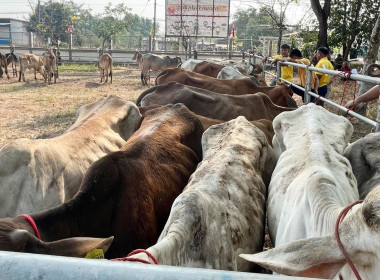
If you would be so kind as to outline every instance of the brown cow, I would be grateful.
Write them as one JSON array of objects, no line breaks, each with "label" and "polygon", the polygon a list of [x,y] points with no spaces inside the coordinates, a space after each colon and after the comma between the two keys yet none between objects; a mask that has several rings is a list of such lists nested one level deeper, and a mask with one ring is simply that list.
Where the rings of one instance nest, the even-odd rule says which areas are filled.
[{"label": "brown cow", "polygon": [[284,111],[292,111],[294,108],[281,107],[274,104],[264,93],[260,93],[235,96],[217,93],[203,89],[185,85],[175,82],[171,82],[163,85],[153,87],[143,92],[136,101],[137,106],[149,106],[157,104],[165,105],[170,104],[182,103],[187,106],[190,110],[196,114],[215,119],[227,121],[236,118],[241,115],[246,117],[249,120],[267,119],[271,121],[279,114]]},{"label": "brown cow", "polygon": [[138,51],[137,50],[132,58],[133,61],[134,59],[139,66],[140,70],[142,70],[142,54]]},{"label": "brown cow", "polygon": [[36,55],[26,53],[19,56],[20,69],[19,70],[19,80],[17,81],[21,82],[21,77],[25,83],[25,73],[26,69],[34,69],[34,79],[37,80],[36,73],[38,72],[43,76],[44,76],[44,72],[45,70],[42,58]]},{"label": "brown cow", "polygon": [[[111,153],[92,164],[84,177],[80,189],[74,198],[57,207],[31,215],[39,231],[42,240],[51,241],[80,236],[105,237],[114,236],[114,240],[106,256],[110,258],[123,257],[132,250],[138,248],[147,248],[156,242],[168,218],[172,203],[186,185],[190,176],[194,171],[202,156],[201,140],[203,129],[199,120],[184,105],[176,104],[151,110],[144,114],[141,126],[118,152]],[[34,231],[26,220],[18,217],[0,220],[0,250],[19,251],[39,253],[32,245],[39,244],[39,240],[34,236]],[[51,254],[57,253],[52,250]]]},{"label": "brown cow", "polygon": [[297,105],[295,101],[292,97],[293,93],[289,86],[285,84],[276,85],[275,87],[259,86],[246,79],[238,79],[224,80],[211,77],[179,68],[171,68],[163,71],[156,77],[156,85],[161,85],[172,81],[187,85],[205,89],[211,91],[223,94],[235,95],[252,94],[259,92],[262,92],[268,95],[275,104],[284,107],[290,107],[297,108]]},{"label": "brown cow", "polygon": [[[111,55],[109,55],[108,53],[101,55],[97,63],[98,69],[100,72],[101,80],[100,78],[100,83],[102,83],[104,77],[105,79],[104,83],[106,83],[108,80],[108,76],[110,76],[110,83],[112,83],[112,67],[113,61]],[[108,71],[109,68],[109,73]]]},{"label": "brown cow", "polygon": [[2,68],[4,68],[5,72],[6,75],[8,79],[10,78],[8,72],[8,68],[7,68],[8,66],[6,54],[2,51],[0,51],[0,78],[2,78],[3,74]]},{"label": "brown cow", "polygon": [[[266,119],[259,119],[261,120],[250,121],[250,122],[262,131],[265,135],[270,145],[272,146],[272,140],[274,135],[274,131],[273,127],[272,122]],[[195,114],[197,117],[201,122],[204,130],[206,131],[210,126],[223,123],[225,122],[224,120],[220,120],[209,118],[199,115]],[[157,105],[146,106],[142,106],[138,107],[141,114],[143,114],[150,110],[158,108],[163,106],[165,105],[161,105],[155,104]]]},{"label": "brown cow", "polygon": [[57,64],[56,57],[53,52],[49,49],[42,54],[42,58],[45,70],[43,75],[45,83],[48,81],[48,84],[51,84],[51,79],[53,75],[54,77],[54,83],[56,83],[56,79],[58,78]]}]

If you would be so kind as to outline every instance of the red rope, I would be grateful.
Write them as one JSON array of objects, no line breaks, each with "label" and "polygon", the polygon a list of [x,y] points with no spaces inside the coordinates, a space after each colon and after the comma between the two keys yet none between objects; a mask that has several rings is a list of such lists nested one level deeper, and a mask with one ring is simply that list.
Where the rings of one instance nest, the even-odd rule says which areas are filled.
[{"label": "red rope", "polygon": [[111,261],[130,261],[139,262],[147,264],[151,264],[150,262],[142,259],[130,257],[138,253],[144,253],[157,265],[159,264],[156,258],[150,253],[146,250],[142,249],[136,249],[127,255],[126,257],[120,258],[111,259]]},{"label": "red rope", "polygon": [[339,232],[339,226],[340,224],[344,219],[349,210],[355,205],[360,203],[364,200],[359,200],[349,205],[342,210],[339,215],[336,222],[335,227],[335,231],[334,233],[339,247],[345,258],[352,270],[358,280],[362,280],[357,270],[344,247],[340,239]]},{"label": "red rope", "polygon": [[22,217],[26,219],[32,227],[36,236],[39,240],[41,240],[39,232],[37,227],[32,217],[26,214],[21,214],[15,217]]}]

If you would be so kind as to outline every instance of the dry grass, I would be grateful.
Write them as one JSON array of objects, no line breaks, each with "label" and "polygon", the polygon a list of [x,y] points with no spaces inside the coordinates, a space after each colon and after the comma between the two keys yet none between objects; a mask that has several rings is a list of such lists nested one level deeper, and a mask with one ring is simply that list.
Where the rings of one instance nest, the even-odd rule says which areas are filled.
[{"label": "dry grass", "polygon": [[95,101],[110,94],[116,95],[127,100],[135,101],[140,93],[144,91],[146,87],[141,86],[138,68],[128,67],[114,70],[113,84],[99,84],[100,79],[99,72],[79,72],[71,73],[70,71],[60,72],[60,77],[57,81],[57,84],[48,85],[44,83],[39,74],[36,75],[38,80],[34,81],[34,75],[32,71],[26,73],[25,77],[27,82],[18,82],[16,77],[9,79],[0,79],[0,148],[10,140],[24,137],[33,139],[40,138],[50,138],[61,134],[73,124],[76,118],[75,116],[77,109],[81,106]]},{"label": "dry grass", "polygon": [[[60,72],[60,77],[56,84],[46,85],[37,73],[38,80],[34,81],[32,70],[26,73],[26,83],[17,81],[16,77],[9,79],[0,79],[0,148],[11,140],[24,137],[33,139],[40,138],[50,138],[61,134],[73,124],[76,118],[75,113],[80,106],[93,102],[110,94],[116,95],[127,100],[135,101],[146,88],[140,85],[139,70],[135,67],[130,66],[114,70],[113,84],[100,84],[99,74],[95,69],[90,67],[91,72],[85,71],[79,67]],[[343,92],[344,82],[337,78],[333,83],[330,98],[339,104]],[[360,122],[353,120],[355,131],[352,141],[364,136],[371,131],[371,127],[365,125]],[[353,82],[349,83],[342,105],[352,96],[353,88]],[[373,120],[377,112],[377,107],[375,103],[368,108]],[[327,109],[336,113],[338,110],[326,105]]]}]

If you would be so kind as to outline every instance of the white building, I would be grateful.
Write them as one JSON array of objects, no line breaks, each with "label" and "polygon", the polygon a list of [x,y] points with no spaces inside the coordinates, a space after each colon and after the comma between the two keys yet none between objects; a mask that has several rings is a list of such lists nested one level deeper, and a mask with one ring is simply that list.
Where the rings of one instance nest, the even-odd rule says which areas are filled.
[{"label": "white building", "polygon": [[0,18],[0,45],[6,45],[25,46],[29,46],[30,41],[30,37],[28,32],[26,31],[27,21],[15,19],[7,18]]}]

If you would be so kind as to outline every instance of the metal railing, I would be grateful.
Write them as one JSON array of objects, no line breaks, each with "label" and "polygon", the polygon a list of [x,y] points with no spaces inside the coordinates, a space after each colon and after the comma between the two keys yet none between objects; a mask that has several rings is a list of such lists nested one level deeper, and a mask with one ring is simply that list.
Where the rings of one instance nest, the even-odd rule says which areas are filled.
[{"label": "metal railing", "polygon": [[26,279],[43,279],[47,280],[64,279],[70,280],[73,279],[90,280],[94,279],[131,280],[155,279],[176,280],[192,280],[196,279],[219,280],[225,279],[234,280],[309,280],[312,278],[294,277],[280,275],[262,274],[211,269],[206,269],[160,265],[151,265],[133,262],[121,262],[56,256],[0,251],[0,261],[1,279],[25,280]]},{"label": "metal railing", "polygon": [[[314,71],[335,76],[339,76],[343,78],[350,79],[357,81],[367,82],[376,85],[380,85],[380,78],[372,77],[364,75],[358,74],[350,74],[340,71],[323,69],[296,63],[288,62],[278,62],[276,70],[276,75],[270,72],[265,70],[268,65],[262,62],[263,57],[255,55],[249,55],[249,62],[256,64],[258,59],[259,59],[262,64],[263,68],[263,75],[265,78],[265,74],[275,77],[276,81],[277,82],[281,81],[291,85],[305,92],[304,98],[304,103],[309,103],[311,96],[315,97],[322,101],[327,103],[332,106],[344,112],[349,115],[354,117],[363,122],[375,128],[376,132],[380,132],[380,97],[379,95],[378,112],[377,117],[375,121],[367,118],[334,102],[311,91],[311,80],[312,72]],[[306,69],[306,83],[305,88],[299,86],[281,78],[281,65],[289,65],[295,67]]]}]

